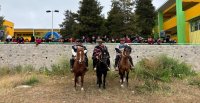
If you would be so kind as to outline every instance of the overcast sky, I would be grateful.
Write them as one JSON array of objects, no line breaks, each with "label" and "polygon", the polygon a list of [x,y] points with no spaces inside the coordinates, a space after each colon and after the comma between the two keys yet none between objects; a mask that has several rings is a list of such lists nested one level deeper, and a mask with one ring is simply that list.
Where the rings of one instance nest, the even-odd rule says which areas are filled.
[{"label": "overcast sky", "polygon": [[[78,10],[79,6],[79,0],[0,0],[1,9],[0,12],[0,16],[2,16],[2,14],[5,18],[6,19],[13,22],[15,26],[15,28],[51,28],[51,22],[52,18],[51,17],[51,13],[46,13],[46,10],[59,10],[59,13],[54,13],[53,18],[54,16],[54,28],[59,28],[59,23],[60,25],[63,21],[64,17],[64,11],[69,10],[75,12]],[[106,17],[108,11],[110,10],[111,0],[98,0],[103,8],[104,6],[103,10],[102,15],[103,13]],[[166,0],[153,0],[153,5],[157,8],[161,6]]]}]

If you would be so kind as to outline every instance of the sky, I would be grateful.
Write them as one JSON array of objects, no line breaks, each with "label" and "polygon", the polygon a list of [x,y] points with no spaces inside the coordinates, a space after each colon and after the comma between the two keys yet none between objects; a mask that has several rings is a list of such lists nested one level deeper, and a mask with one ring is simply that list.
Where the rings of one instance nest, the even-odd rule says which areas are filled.
[{"label": "sky", "polygon": [[[53,15],[53,27],[55,28],[59,28],[59,24],[62,24],[64,17],[65,19],[64,14],[66,10],[70,10],[74,12],[76,12],[79,8],[79,1],[81,0],[0,0],[0,6],[1,4],[0,12],[0,16],[4,16],[5,19],[13,22],[15,28],[51,28],[52,26],[52,13],[46,13],[47,10],[59,10],[59,13],[54,12]],[[107,12],[110,10],[111,6],[111,0],[98,0],[103,7],[102,14],[105,16],[107,16]],[[153,0],[153,5],[157,8],[161,6],[166,0]]]}]

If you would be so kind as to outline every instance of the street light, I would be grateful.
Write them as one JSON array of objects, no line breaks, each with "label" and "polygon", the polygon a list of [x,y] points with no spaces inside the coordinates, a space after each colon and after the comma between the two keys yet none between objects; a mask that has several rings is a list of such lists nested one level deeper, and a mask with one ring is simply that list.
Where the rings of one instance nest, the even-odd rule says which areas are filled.
[{"label": "street light", "polygon": [[59,10],[47,10],[46,13],[50,13],[51,11],[52,15],[52,26],[51,35],[53,38],[53,12],[57,12],[58,14]]}]

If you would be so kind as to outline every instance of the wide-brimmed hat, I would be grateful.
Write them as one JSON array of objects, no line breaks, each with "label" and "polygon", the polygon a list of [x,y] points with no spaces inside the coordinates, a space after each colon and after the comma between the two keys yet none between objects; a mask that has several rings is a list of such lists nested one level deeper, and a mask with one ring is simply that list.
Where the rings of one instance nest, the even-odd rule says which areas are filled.
[{"label": "wide-brimmed hat", "polygon": [[101,42],[102,44],[103,40],[101,39],[97,39],[96,42]]}]

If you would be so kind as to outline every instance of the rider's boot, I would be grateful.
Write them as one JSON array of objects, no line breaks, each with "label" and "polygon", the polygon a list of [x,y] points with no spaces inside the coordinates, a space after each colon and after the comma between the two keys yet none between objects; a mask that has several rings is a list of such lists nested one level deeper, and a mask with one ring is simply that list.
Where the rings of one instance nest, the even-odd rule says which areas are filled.
[{"label": "rider's boot", "polygon": [[72,59],[70,59],[70,71],[73,72],[73,68],[74,60]]}]

